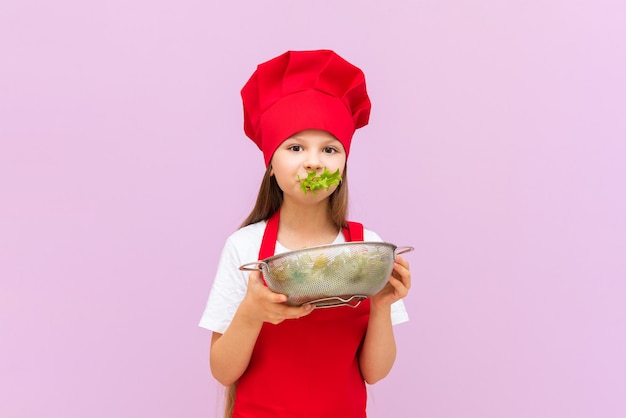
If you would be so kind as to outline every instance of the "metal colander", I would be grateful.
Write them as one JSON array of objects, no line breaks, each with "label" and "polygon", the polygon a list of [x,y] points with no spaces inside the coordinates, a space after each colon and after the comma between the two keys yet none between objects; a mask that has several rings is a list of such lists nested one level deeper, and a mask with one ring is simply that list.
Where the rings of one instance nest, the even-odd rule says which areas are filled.
[{"label": "metal colander", "polygon": [[307,303],[314,304],[317,308],[345,305],[356,307],[362,300],[379,292],[385,285],[392,272],[395,256],[413,250],[413,247],[400,247],[384,242],[365,242],[359,241],[310,247],[305,249],[287,252],[270,257],[264,260],[248,263],[241,266],[239,270],[252,271],[261,271],[268,288],[275,292],[287,295],[287,305],[298,306]]}]

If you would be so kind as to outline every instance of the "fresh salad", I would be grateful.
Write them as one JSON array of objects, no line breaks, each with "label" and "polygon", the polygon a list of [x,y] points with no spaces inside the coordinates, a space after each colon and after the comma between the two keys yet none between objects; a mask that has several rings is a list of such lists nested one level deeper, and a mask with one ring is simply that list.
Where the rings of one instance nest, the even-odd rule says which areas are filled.
[{"label": "fresh salad", "polygon": [[351,282],[355,283],[368,278],[385,277],[390,274],[390,256],[386,254],[365,252],[361,253],[351,253],[343,252],[332,257],[322,254],[313,255],[305,253],[296,258],[285,259],[282,263],[273,266],[273,277],[280,282],[292,281],[313,283],[335,279],[344,278]]}]

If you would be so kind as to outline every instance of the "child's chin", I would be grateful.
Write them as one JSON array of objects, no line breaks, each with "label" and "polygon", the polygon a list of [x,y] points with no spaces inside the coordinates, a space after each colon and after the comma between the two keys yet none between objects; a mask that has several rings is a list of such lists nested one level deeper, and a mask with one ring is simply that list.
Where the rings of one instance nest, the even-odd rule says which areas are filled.
[{"label": "child's chin", "polygon": [[314,196],[317,198],[325,198],[330,196],[336,189],[336,187],[332,187],[329,189],[320,189],[313,192],[309,191],[306,194],[306,196]]}]

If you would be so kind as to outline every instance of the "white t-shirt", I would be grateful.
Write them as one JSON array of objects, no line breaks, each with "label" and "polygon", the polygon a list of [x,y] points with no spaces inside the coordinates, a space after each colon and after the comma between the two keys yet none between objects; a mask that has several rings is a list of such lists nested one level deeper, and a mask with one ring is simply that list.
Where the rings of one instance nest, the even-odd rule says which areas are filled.
[{"label": "white t-shirt", "polygon": [[[224,246],[218,266],[216,276],[204,312],[200,321],[199,326],[215,332],[222,333],[227,329],[240,303],[246,294],[249,272],[238,270],[241,265],[257,261],[266,223],[262,221],[237,230],[227,240]],[[408,315],[402,300],[400,300],[391,305],[392,324],[397,324],[408,321]],[[382,241],[382,239],[374,232],[364,228],[364,241]],[[275,254],[283,253],[290,250],[276,242]],[[333,244],[345,242],[345,238],[340,231]]]}]

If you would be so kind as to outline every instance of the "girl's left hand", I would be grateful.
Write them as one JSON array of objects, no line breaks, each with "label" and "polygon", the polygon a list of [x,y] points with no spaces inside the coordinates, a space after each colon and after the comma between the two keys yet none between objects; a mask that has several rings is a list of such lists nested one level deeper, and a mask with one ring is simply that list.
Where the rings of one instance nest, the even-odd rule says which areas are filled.
[{"label": "girl's left hand", "polygon": [[381,291],[371,297],[371,304],[375,306],[389,306],[393,303],[403,298],[407,295],[411,285],[411,276],[409,268],[409,263],[403,258],[397,255],[396,257],[393,270],[388,282]]}]

